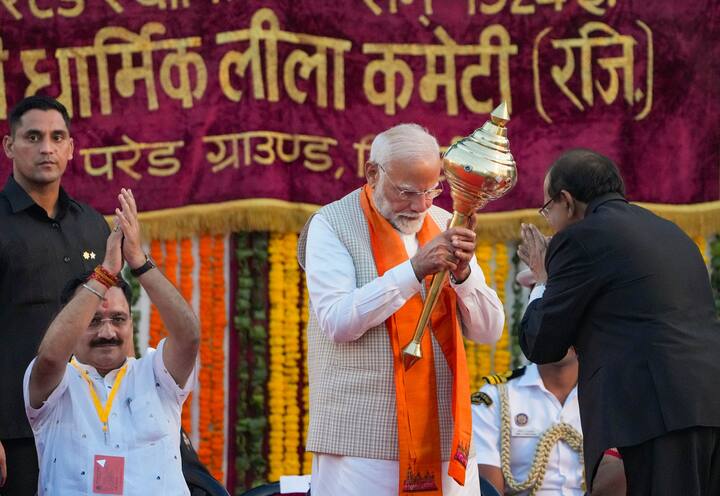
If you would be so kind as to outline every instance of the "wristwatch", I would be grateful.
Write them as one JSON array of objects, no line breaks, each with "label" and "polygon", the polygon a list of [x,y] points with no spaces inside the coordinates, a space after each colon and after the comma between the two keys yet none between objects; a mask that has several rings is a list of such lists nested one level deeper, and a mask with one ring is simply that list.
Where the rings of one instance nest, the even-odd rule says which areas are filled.
[{"label": "wristwatch", "polygon": [[144,264],[137,268],[133,269],[131,268],[130,272],[133,276],[138,277],[150,270],[156,267],[156,265],[148,255],[146,255],[146,260]]}]

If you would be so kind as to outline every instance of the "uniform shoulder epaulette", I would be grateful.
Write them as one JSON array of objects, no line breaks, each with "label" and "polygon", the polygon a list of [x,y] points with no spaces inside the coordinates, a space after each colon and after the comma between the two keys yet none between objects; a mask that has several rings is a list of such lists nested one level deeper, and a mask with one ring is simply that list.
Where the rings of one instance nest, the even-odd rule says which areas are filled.
[{"label": "uniform shoulder epaulette", "polygon": [[500,374],[493,374],[486,376],[482,378],[487,384],[494,385],[502,384],[507,382],[510,380],[520,377],[525,374],[526,367],[525,366]]},{"label": "uniform shoulder epaulette", "polygon": [[471,403],[477,405],[484,404],[488,407],[492,406],[493,402],[489,395],[482,391],[477,391],[471,395]]}]

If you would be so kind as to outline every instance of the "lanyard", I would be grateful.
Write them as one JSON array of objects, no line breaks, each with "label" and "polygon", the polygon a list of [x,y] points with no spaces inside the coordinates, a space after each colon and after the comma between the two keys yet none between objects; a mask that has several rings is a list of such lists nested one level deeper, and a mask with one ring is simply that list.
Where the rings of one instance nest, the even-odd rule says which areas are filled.
[{"label": "lanyard", "polygon": [[105,405],[102,404],[94,387],[92,379],[89,376],[86,370],[82,369],[77,363],[74,358],[71,363],[81,374],[87,383],[89,387],[91,397],[99,418],[103,425],[102,430],[106,433],[108,429],[108,420],[114,399],[126,372],[128,364],[126,363],[117,374]]}]

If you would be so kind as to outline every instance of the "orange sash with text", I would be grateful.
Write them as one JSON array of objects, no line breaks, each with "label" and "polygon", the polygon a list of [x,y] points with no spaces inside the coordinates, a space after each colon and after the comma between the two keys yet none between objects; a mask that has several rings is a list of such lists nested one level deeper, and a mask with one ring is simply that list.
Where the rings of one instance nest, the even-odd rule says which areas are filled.
[{"label": "orange sash with text", "polygon": [[[401,347],[411,340],[423,305],[422,296],[418,293],[412,297],[386,321],[393,350],[397,411],[400,472],[399,495],[418,494],[442,495],[441,468],[441,446],[434,361],[430,332],[425,334],[421,343],[423,357],[408,370],[404,369]],[[452,410],[454,428],[448,475],[464,486],[469,447],[472,433],[469,380],[461,330],[457,316],[456,293],[447,285],[443,288],[430,320],[432,332],[441,348],[453,375]],[[400,235],[376,209],[372,197],[372,189],[366,184],[361,195],[361,205],[368,223],[373,256],[379,275],[409,259]],[[419,245],[423,246],[442,232],[427,214],[421,229],[417,234]]]}]

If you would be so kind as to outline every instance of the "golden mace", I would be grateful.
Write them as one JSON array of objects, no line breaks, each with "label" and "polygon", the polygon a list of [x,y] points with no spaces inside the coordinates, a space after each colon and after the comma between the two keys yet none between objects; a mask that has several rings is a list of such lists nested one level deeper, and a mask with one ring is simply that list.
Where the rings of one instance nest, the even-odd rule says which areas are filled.
[{"label": "golden mace", "polygon": [[[454,211],[449,227],[466,226],[471,216],[490,201],[500,198],[510,190],[517,182],[517,173],[515,161],[509,149],[506,125],[510,118],[504,101],[491,114],[491,120],[468,136],[450,146],[443,156],[443,166],[445,177],[450,185]],[[448,271],[443,271],[433,275],[420,317],[412,340],[403,349],[404,366],[407,370],[422,356],[421,341],[442,287],[448,275]]]}]

